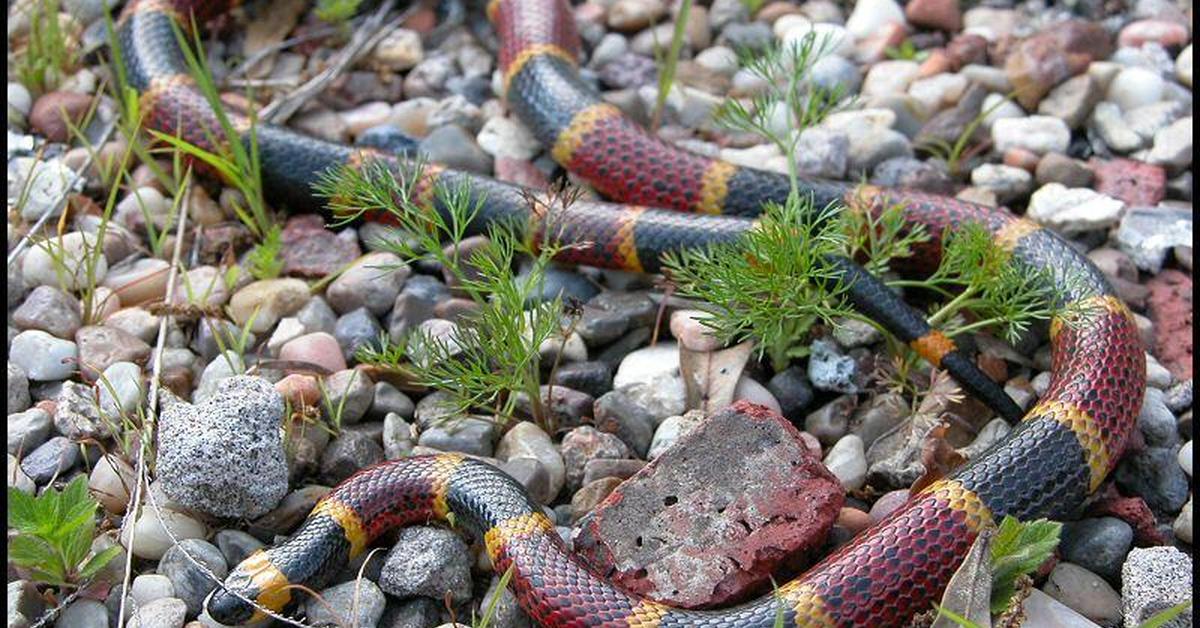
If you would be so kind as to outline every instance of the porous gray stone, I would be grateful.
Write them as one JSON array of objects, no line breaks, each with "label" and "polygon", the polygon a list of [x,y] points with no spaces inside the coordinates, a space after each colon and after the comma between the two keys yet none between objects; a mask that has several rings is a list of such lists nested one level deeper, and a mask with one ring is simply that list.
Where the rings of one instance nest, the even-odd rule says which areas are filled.
[{"label": "porous gray stone", "polygon": [[473,562],[468,547],[453,531],[428,527],[409,527],[401,530],[396,543],[387,555],[380,577],[379,585],[384,592],[402,598],[416,596],[422,596],[440,600],[448,594],[453,603],[468,601],[472,593],[471,566]]},{"label": "porous gray stone", "polygon": [[[1122,597],[1125,626],[1138,626],[1157,613],[1188,600],[1193,597],[1192,557],[1173,547],[1134,548],[1129,554],[1122,568]],[[1193,611],[1190,607],[1181,614],[1163,625],[1164,628],[1184,628],[1192,625]]]},{"label": "porous gray stone", "polygon": [[178,504],[217,516],[253,518],[264,514],[280,502],[287,491],[288,474],[282,440],[279,431],[283,413],[283,397],[265,380],[256,377],[234,376],[217,383],[215,392],[204,401],[194,405],[179,401],[166,406],[161,414],[157,466],[158,476],[167,495]]}]

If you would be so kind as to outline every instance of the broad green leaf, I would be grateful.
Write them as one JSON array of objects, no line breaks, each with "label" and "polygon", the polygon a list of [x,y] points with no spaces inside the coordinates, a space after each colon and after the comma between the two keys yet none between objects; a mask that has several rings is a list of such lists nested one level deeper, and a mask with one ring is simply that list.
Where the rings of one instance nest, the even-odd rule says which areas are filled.
[{"label": "broad green leaf", "polygon": [[37,514],[37,505],[34,496],[9,486],[7,503],[8,511],[7,520],[8,526],[16,529],[20,532],[29,532],[37,529],[40,520]]},{"label": "broad green leaf", "polygon": [[1058,545],[1062,524],[1042,519],[1023,524],[1008,515],[1001,523],[992,547],[992,570],[993,582],[991,608],[994,613],[1003,612],[1007,607],[1015,590],[1014,583],[1019,576],[1032,573],[1048,560]]},{"label": "broad green leaf", "polygon": [[83,581],[92,578],[99,570],[103,568],[117,556],[121,553],[122,547],[114,545],[91,557],[83,566],[79,572],[79,576]]},{"label": "broad green leaf", "polygon": [[52,546],[44,540],[28,534],[19,534],[10,540],[8,546],[9,560],[15,564],[26,567],[41,566],[49,563],[58,560],[57,554]]}]

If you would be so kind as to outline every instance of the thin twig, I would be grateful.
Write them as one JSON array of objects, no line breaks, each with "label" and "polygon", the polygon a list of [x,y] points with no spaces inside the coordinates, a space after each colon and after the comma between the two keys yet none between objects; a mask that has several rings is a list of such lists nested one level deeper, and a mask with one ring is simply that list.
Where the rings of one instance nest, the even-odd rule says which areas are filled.
[{"label": "thin twig", "polygon": [[[7,257],[6,266],[12,264],[23,250],[28,246],[32,234],[36,233],[55,211],[64,205],[68,196],[78,183],[85,175],[95,158],[97,151],[89,151],[84,162],[56,201],[48,207],[23,236]],[[116,127],[116,117],[108,123],[96,144],[101,146],[106,143]],[[30,176],[34,176],[31,168]]]},{"label": "thin twig", "polygon": [[376,45],[387,33],[414,14],[420,5],[415,3],[392,20],[385,23],[384,20],[395,4],[395,0],[387,0],[353,35],[350,42],[345,46],[331,65],[303,85],[284,96],[274,100],[260,111],[259,119],[274,124],[283,124],[307,102],[325,90],[327,86]]}]

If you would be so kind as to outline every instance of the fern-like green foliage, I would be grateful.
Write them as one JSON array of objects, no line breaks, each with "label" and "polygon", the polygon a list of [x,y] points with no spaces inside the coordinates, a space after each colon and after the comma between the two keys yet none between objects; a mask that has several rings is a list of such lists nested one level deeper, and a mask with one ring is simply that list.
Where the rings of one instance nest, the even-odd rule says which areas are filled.
[{"label": "fern-like green foliage", "polygon": [[1059,542],[1062,524],[1044,519],[1023,523],[1011,516],[1006,516],[1002,521],[993,540],[991,550],[992,577],[991,612],[1000,613],[1007,609],[1015,592],[1015,582],[1021,576],[1033,573],[1052,556]]},{"label": "fern-like green foliage", "polygon": [[251,249],[247,256],[247,268],[251,275],[257,279],[270,279],[279,277],[283,269],[281,231],[279,224],[272,224],[268,228],[264,237],[261,242]]},{"label": "fern-like green foliage", "polygon": [[75,587],[85,582],[93,576],[120,552],[120,548],[115,546],[87,558],[95,534],[97,502],[89,495],[85,476],[79,476],[62,491],[51,489],[36,497],[9,486],[8,491],[8,526],[18,533],[9,540],[9,561],[18,566],[29,570],[33,579],[46,584],[59,587]]}]

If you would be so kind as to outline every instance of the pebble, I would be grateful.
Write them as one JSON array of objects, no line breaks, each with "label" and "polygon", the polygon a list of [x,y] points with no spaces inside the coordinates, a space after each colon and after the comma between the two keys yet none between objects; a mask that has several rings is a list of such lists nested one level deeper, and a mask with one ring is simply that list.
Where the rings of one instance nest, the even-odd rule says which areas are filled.
[{"label": "pebble", "polygon": [[283,398],[268,382],[256,377],[236,376],[219,381],[214,395],[195,405],[180,402],[167,405],[162,411],[159,430],[159,448],[156,461],[158,477],[167,496],[181,505],[221,517],[257,517],[274,508],[287,492],[288,477],[283,448],[279,435],[283,409]]},{"label": "pebble", "polygon": [[188,615],[187,605],[183,600],[172,597],[167,597],[143,604],[139,603],[136,611],[132,614],[127,625],[131,628],[182,628]]},{"label": "pebble", "polygon": [[53,91],[44,94],[35,100],[28,117],[30,127],[42,135],[50,142],[65,143],[72,138],[69,125],[79,125],[92,105],[93,99],[92,95],[66,91]]},{"label": "pebble", "polygon": [[839,480],[845,490],[850,491],[859,489],[865,484],[867,471],[867,463],[862,439],[855,435],[849,434],[838,440],[828,451],[824,460],[825,465]]},{"label": "pebble", "polygon": [[[28,374],[19,364],[9,361],[7,365],[7,409],[8,413],[21,412],[28,408],[31,403]],[[10,351],[15,337],[10,326],[9,331]]]},{"label": "pebble", "polygon": [[21,462],[22,469],[37,485],[44,485],[56,476],[60,476],[73,468],[79,458],[79,447],[64,436],[55,436],[25,455]]},{"label": "pebble", "polygon": [[163,574],[142,574],[135,577],[131,583],[129,596],[139,605],[144,605],[160,599],[175,597],[174,586],[171,580]]},{"label": "pebble", "polygon": [[321,590],[320,595],[324,603],[312,597],[305,599],[303,606],[307,621],[315,625],[331,624],[369,628],[377,625],[384,612],[386,599],[379,586],[369,580],[363,579],[340,584]]},{"label": "pebble", "polygon": [[1178,464],[1176,451],[1169,447],[1147,447],[1146,449],[1126,455],[1118,466],[1114,475],[1117,486],[1128,494],[1142,496],[1152,511],[1161,515],[1178,513],[1188,498],[1189,487],[1188,478]]},{"label": "pebble", "polygon": [[154,258],[143,258],[113,266],[106,275],[102,285],[113,290],[124,305],[135,305],[157,299],[161,299],[166,295],[169,265],[166,261]]},{"label": "pebble", "polygon": [[1193,541],[1192,518],[1193,499],[1190,495],[1188,500],[1185,504],[1179,515],[1173,523],[1172,530],[1176,538],[1190,545]]},{"label": "pebble", "polygon": [[1099,82],[1085,73],[1071,78],[1054,88],[1040,102],[1037,110],[1039,114],[1056,117],[1063,120],[1072,129],[1076,129],[1083,123],[1103,94]]},{"label": "pebble", "polygon": [[696,411],[692,411],[685,414],[670,416],[664,419],[656,429],[647,456],[647,460],[653,460],[672,446],[682,437],[702,421],[704,417],[703,413]]},{"label": "pebble", "polygon": [[458,452],[480,456],[492,457],[495,432],[495,422],[474,417],[464,417],[445,421],[440,421],[422,430],[418,440],[419,445],[449,452]]},{"label": "pebble", "polygon": [[799,366],[792,366],[772,376],[767,385],[768,390],[773,394],[780,406],[781,414],[794,421],[810,405],[814,398],[814,394],[809,384],[806,370]]},{"label": "pebble", "polygon": [[[1004,119],[1012,119],[1025,120],[1026,112],[1015,102],[998,93],[989,93],[985,97],[981,107],[980,113],[984,114],[982,126],[990,131],[994,139],[995,135],[994,126],[997,121]],[[1045,137],[1037,138],[1037,143],[1043,146],[1048,143],[1053,143],[1057,146],[1059,133],[1052,123],[1038,123]],[[1004,129],[1007,138],[1020,141],[1021,129]],[[996,152],[1008,152],[997,148]],[[1023,146],[1016,146],[1016,148],[1023,148]]]},{"label": "pebble", "polygon": [[672,334],[679,342],[682,347],[692,351],[701,352],[712,352],[725,345],[712,332],[711,328],[703,324],[703,319],[710,317],[710,313],[701,310],[677,310],[670,315],[670,329]]},{"label": "pebble", "polygon": [[1116,234],[1117,243],[1121,251],[1128,254],[1138,268],[1155,274],[1160,271],[1170,250],[1176,246],[1186,246],[1190,244],[1192,231],[1192,219],[1191,212],[1163,207],[1133,207],[1126,211],[1122,218]]},{"label": "pebble", "polygon": [[1192,116],[1186,116],[1155,132],[1152,147],[1146,158],[1147,163],[1160,165],[1177,170],[1184,169],[1192,163],[1193,142],[1192,137]]},{"label": "pebble", "polygon": [[476,144],[474,136],[460,126],[453,123],[436,128],[420,141],[420,150],[433,162],[468,171],[486,175],[492,173],[492,158]]},{"label": "pebble", "polygon": [[[205,597],[219,585],[204,570],[208,571],[222,579],[228,575],[229,568],[223,555],[217,547],[201,539],[185,539],[172,546],[163,554],[156,569],[158,573],[170,579],[176,597],[183,601],[186,606],[187,616],[194,617],[200,613]],[[196,561],[204,567],[197,566]]]},{"label": "pebble", "polygon": [[1188,87],[1192,87],[1192,44],[1189,43],[1183,50],[1177,58],[1174,67],[1175,75],[1180,82]]},{"label": "pebble", "polygon": [[815,127],[802,130],[795,150],[797,170],[811,176],[839,179],[844,177],[848,166],[850,147],[850,140],[847,134]]},{"label": "pebble", "polygon": [[379,585],[383,592],[402,598],[418,595],[440,600],[447,596],[455,604],[470,600],[472,592],[471,568],[472,562],[468,548],[453,531],[436,528],[415,526],[400,529],[396,543],[387,554],[380,574]]},{"label": "pebble", "polygon": [[[7,450],[9,454],[15,454],[32,451],[45,442],[49,435],[52,423],[51,417],[45,410],[36,407],[8,414],[7,422]],[[10,405],[10,411],[14,407]]]},{"label": "pebble", "polygon": [[93,282],[101,283],[109,269],[105,255],[98,255],[97,239],[94,234],[72,231],[59,237],[39,242],[29,248],[25,254],[22,269],[26,286],[48,285],[74,292],[81,290]]},{"label": "pebble", "polygon": [[528,128],[515,118],[495,117],[486,121],[476,138],[478,144],[481,149],[496,158],[502,157],[526,161],[533,159],[541,151],[541,145]]},{"label": "pebble", "polygon": [[1090,121],[1090,125],[1108,148],[1119,153],[1129,153],[1143,147],[1147,140],[1137,133],[1126,121],[1117,104],[1105,101],[1097,104],[1093,110]]},{"label": "pebble", "polygon": [[324,389],[327,404],[337,413],[338,419],[337,424],[342,426],[355,424],[361,421],[370,407],[374,396],[374,384],[367,375],[361,371],[352,369],[337,371],[324,380]]},{"label": "pebble", "polygon": [[1117,582],[1121,572],[1121,566],[1133,542],[1133,530],[1125,521],[1111,517],[1084,519],[1064,524],[1058,551],[1064,560],[1068,561],[1103,577],[1110,582]]},{"label": "pebble", "polygon": [[861,39],[867,38],[875,34],[886,25],[894,23],[904,26],[906,23],[904,11],[894,0],[863,0],[856,3],[846,22],[846,30],[855,37]]},{"label": "pebble", "polygon": [[834,342],[823,339],[812,342],[808,366],[808,376],[814,388],[831,392],[854,393],[858,391],[858,365],[854,359],[841,353]]},{"label": "pebble", "polygon": [[625,390],[627,394],[638,398],[638,402],[658,419],[682,413],[684,409],[684,384],[680,373],[679,346],[675,343],[660,342],[656,345],[632,351],[622,359],[613,376],[613,390]]},{"label": "pebble", "polygon": [[29,380],[41,382],[64,380],[76,370],[78,355],[78,346],[73,342],[56,338],[41,330],[28,330],[20,333],[11,340],[9,355],[11,362],[23,370]]},{"label": "pebble", "polygon": [[559,492],[566,480],[567,469],[564,461],[564,457],[554,445],[549,435],[534,423],[527,421],[522,421],[510,428],[500,440],[495,451],[495,457],[505,461],[521,458],[531,458],[538,461],[548,474],[548,498],[540,501],[549,504]]},{"label": "pebble", "polygon": [[1035,172],[1035,180],[1039,186],[1054,182],[1062,184],[1069,188],[1081,188],[1090,186],[1094,176],[1091,170],[1083,163],[1059,153],[1050,153],[1045,155],[1039,160]]},{"label": "pebble", "polygon": [[908,94],[922,104],[927,112],[934,113],[951,106],[958,102],[968,87],[969,83],[966,77],[960,74],[940,73],[930,77],[917,79],[911,83],[908,89]]},{"label": "pebble", "polygon": [[989,190],[995,194],[998,202],[1005,204],[1024,197],[1033,189],[1033,177],[1029,172],[1023,169],[1005,165],[993,164],[983,164],[971,170],[971,181],[974,186]]},{"label": "pebble", "polygon": [[1124,111],[1129,111],[1141,106],[1155,103],[1162,99],[1165,86],[1164,81],[1158,73],[1142,67],[1127,67],[1117,74],[1109,85],[1105,97],[1109,101],[1117,105]]},{"label": "pebble", "polygon": [[37,487],[35,483],[24,470],[15,455],[7,454],[7,485],[10,487],[31,495],[35,492]]},{"label": "pebble", "polygon": [[[1192,558],[1174,547],[1134,548],[1122,568],[1122,593],[1124,621],[1126,626],[1138,626],[1154,615],[1176,605],[1193,598]],[[1192,625],[1193,612],[1190,607],[1181,614],[1164,624],[1164,628],[1183,628]]]},{"label": "pebble", "polygon": [[1059,562],[1050,573],[1041,590],[1063,604],[1102,626],[1111,626],[1119,623],[1122,616],[1120,595],[1101,577],[1076,564],[1068,562]]},{"label": "pebble", "polygon": [[345,271],[329,285],[326,291],[325,298],[334,311],[341,315],[365,306],[375,316],[383,315],[390,309],[412,271],[395,254],[382,252],[368,254],[358,259],[355,265]]},{"label": "pebble", "polygon": [[122,514],[126,509],[129,501],[130,493],[135,484],[135,474],[133,468],[125,461],[113,454],[106,454],[95,463],[88,480],[88,487],[91,494],[101,505],[107,511],[114,514]]},{"label": "pebble", "polygon": [[354,430],[343,430],[329,444],[322,453],[320,459],[320,478],[329,485],[336,485],[360,470],[385,460],[384,449],[370,435]]},{"label": "pebble", "polygon": [[11,315],[11,323],[21,330],[39,329],[60,338],[68,339],[73,338],[81,323],[79,301],[70,295],[54,287],[43,285],[37,287],[27,295],[23,303]]},{"label": "pebble", "polygon": [[1066,122],[1056,117],[1037,115],[1021,118],[1006,118],[996,119],[990,127],[995,151],[1002,152],[1015,148],[1022,148],[1037,154],[1058,153],[1066,153],[1070,142],[1070,130]]},{"label": "pebble", "polygon": [[152,560],[159,560],[174,544],[164,527],[170,530],[170,534],[180,541],[191,539],[203,539],[206,535],[206,526],[191,516],[159,504],[161,515],[149,506],[144,506],[134,523],[125,527],[121,537],[122,544],[127,547],[132,547],[132,553],[137,557]]},{"label": "pebble", "polygon": [[1068,188],[1058,183],[1048,183],[1034,192],[1030,200],[1026,215],[1033,220],[1067,234],[1106,228],[1116,223],[1126,205],[1121,201],[1086,188]]},{"label": "pebble", "polygon": [[310,294],[307,284],[302,280],[290,278],[260,280],[246,285],[233,294],[229,304],[230,315],[237,325],[244,327],[249,323],[250,331],[261,334],[269,332],[282,317],[294,314],[308,301]]},{"label": "pebble", "polygon": [[1034,626],[1044,626],[1058,628],[1096,628],[1097,625],[1084,616],[1056,600],[1040,590],[1033,589],[1022,602],[1021,609],[1023,625]]},{"label": "pebble", "polygon": [[416,66],[425,57],[420,34],[415,31],[404,28],[396,28],[384,36],[370,53],[369,60],[379,64],[389,70],[396,72],[408,70]]},{"label": "pebble", "polygon": [[872,506],[869,512],[872,525],[877,524],[908,501],[911,493],[908,489],[898,489],[886,493],[879,497]]},{"label": "pebble", "polygon": [[83,376],[90,381],[97,379],[104,370],[116,363],[123,362],[144,364],[150,358],[151,347],[139,338],[119,329],[110,327],[89,325],[79,329],[75,336]]},{"label": "pebble", "polygon": [[[361,348],[379,348],[380,340],[383,330],[376,318],[363,306],[338,318],[333,331],[334,335],[342,349],[344,357],[349,363]],[[289,331],[290,338],[281,339],[277,346],[281,346],[287,340],[297,337],[303,333],[302,326],[297,322],[295,327]],[[282,320],[280,326],[284,326]]]},{"label": "pebble", "polygon": [[344,370],[347,365],[341,348],[336,338],[328,333],[320,332],[306,334],[293,339],[283,344],[279,351],[280,360],[306,362],[311,363],[332,372]]},{"label": "pebble", "polygon": [[1181,448],[1177,456],[1180,466],[1189,477],[1192,477],[1193,462],[1192,457],[1192,440],[1188,440]]},{"label": "pebble", "polygon": [[54,624],[55,628],[107,628],[109,624],[107,608],[98,600],[84,598],[75,600],[62,609]]},{"label": "pebble", "polygon": [[227,565],[237,565],[255,552],[264,547],[263,543],[248,533],[237,530],[229,529],[217,532],[214,537],[214,541],[223,555]]}]

